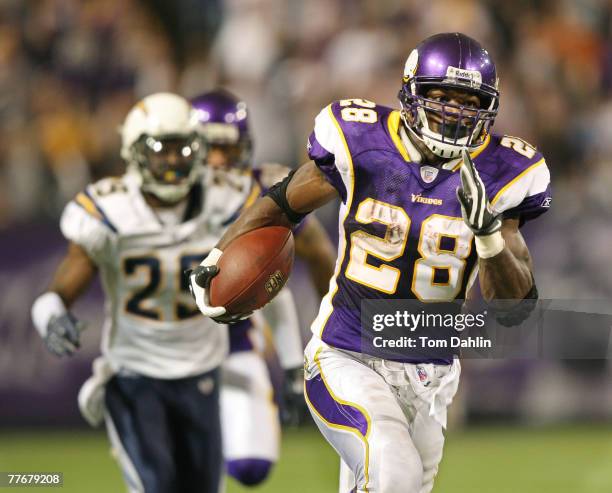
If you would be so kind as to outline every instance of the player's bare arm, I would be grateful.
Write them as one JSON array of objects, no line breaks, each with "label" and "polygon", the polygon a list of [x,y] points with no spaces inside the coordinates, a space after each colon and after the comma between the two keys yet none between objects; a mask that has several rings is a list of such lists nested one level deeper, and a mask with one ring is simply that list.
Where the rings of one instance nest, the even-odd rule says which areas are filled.
[{"label": "player's bare arm", "polygon": [[87,288],[96,276],[97,268],[85,250],[76,243],[70,242],[68,245],[68,250],[58,267],[50,284],[48,291],[54,292],[58,294],[66,306],[70,307],[75,301]]},{"label": "player's bare arm", "polygon": [[515,219],[505,219],[500,230],[505,244],[503,250],[495,256],[487,258],[479,258],[479,280],[484,298],[488,301],[495,299],[512,300],[519,300],[524,298],[533,287],[532,264],[528,248],[519,230],[519,221]]},{"label": "player's bare arm", "polygon": [[296,255],[306,262],[311,279],[319,294],[322,298],[327,293],[329,286],[329,281],[333,274],[336,257],[336,252],[334,247],[323,227],[319,221],[313,216],[308,220],[295,238],[295,249]]},{"label": "player's bare arm", "polygon": [[293,227],[308,213],[322,206],[338,196],[337,190],[330,184],[319,170],[314,162],[310,161],[300,167],[270,189],[266,196],[259,199],[232,224],[205,260],[190,275],[190,288],[201,312],[221,323],[228,323],[249,315],[241,314],[230,317],[225,316],[226,311],[224,307],[213,307],[208,304],[206,289],[211,280],[218,272],[217,264],[225,248],[236,238],[255,229],[270,226],[278,226]]},{"label": "player's bare arm", "polygon": [[80,333],[84,326],[67,310],[90,284],[97,272],[97,268],[84,249],[71,241],[68,245],[68,251],[58,267],[48,290],[37,298],[32,307],[32,317],[36,328],[43,339],[48,350],[57,356],[71,355],[79,346]]},{"label": "player's bare arm", "polygon": [[[457,196],[460,203],[464,220],[475,236],[475,244],[478,255],[479,279],[483,296],[487,301],[498,300],[522,300],[526,298],[535,299],[537,295],[533,280],[531,258],[526,244],[520,232],[518,219],[504,219],[493,213],[483,182],[469,154],[465,150],[462,154],[461,181],[462,185],[457,189]],[[519,316],[515,320],[519,324],[525,316]],[[508,323],[513,324],[511,319]]]}]

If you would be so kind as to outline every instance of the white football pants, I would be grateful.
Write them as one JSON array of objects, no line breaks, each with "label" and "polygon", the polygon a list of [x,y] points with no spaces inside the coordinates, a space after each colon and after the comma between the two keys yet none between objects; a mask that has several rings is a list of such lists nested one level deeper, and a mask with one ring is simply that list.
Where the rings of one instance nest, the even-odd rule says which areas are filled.
[{"label": "white football pants", "polygon": [[443,429],[446,425],[446,411],[458,387],[460,368],[458,359],[451,365],[413,364],[394,362],[330,347],[318,338],[313,336],[305,351],[305,395],[312,415],[321,432],[351,470],[354,477],[354,484],[346,488],[349,476],[343,472],[341,480],[342,493],[349,493],[353,487],[359,493],[427,493],[431,491],[441,458],[444,441]]}]

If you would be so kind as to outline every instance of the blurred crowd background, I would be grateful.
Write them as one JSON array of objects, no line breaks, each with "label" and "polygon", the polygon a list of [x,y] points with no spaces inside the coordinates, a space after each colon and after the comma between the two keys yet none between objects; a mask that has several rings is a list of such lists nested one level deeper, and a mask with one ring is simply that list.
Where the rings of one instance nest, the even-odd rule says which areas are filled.
[{"label": "blurred crowd background", "polygon": [[[0,235],[0,276],[5,290],[1,302],[0,394],[27,397],[15,387],[39,386],[66,373],[45,354],[29,323],[29,303],[43,288],[63,247],[56,225],[63,206],[90,181],[122,171],[117,128],[131,106],[142,96],[167,89],[190,97],[219,85],[233,90],[249,104],[255,142],[255,162],[273,161],[295,166],[306,160],[305,143],[318,110],[336,98],[359,97],[395,107],[405,58],[420,39],[437,32],[461,31],[479,40],[494,55],[501,81],[501,110],[494,130],[524,138],[543,150],[553,176],[553,208],[527,230],[542,298],[612,298],[612,264],[609,260],[612,210],[612,2],[608,0],[179,0],[0,0]],[[610,371],[604,360],[563,364],[499,362],[474,364],[473,395],[465,397],[475,414],[516,412],[538,417],[612,416],[612,393],[598,393],[611,384]],[[305,332],[316,305],[315,300],[301,308]],[[333,209],[320,215],[332,232],[336,222]],[[475,390],[486,384],[498,389],[495,396]],[[100,296],[92,294],[89,310],[94,313]],[[488,372],[480,372],[479,365],[495,367]],[[94,342],[89,346],[89,357],[97,351]],[[500,391],[499,377],[509,384]]]}]

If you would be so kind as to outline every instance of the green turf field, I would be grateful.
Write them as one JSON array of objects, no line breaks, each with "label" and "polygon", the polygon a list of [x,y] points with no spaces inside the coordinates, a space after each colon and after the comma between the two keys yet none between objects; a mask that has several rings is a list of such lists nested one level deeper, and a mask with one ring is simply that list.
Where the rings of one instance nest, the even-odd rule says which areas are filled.
[{"label": "green turf field", "polygon": [[[612,492],[612,427],[592,426],[537,429],[492,427],[471,429],[450,434],[434,493],[599,493]],[[79,493],[108,493],[124,491],[119,473],[109,453],[105,435],[81,431],[43,432],[0,432],[0,471],[62,471],[64,475],[64,486],[61,491]],[[322,439],[314,429],[291,430],[285,434],[282,459],[268,483],[257,489],[243,489],[230,481],[228,493],[252,491],[283,493],[304,493],[335,492],[338,461],[333,450]],[[10,491],[42,491],[34,488],[19,488]]]}]

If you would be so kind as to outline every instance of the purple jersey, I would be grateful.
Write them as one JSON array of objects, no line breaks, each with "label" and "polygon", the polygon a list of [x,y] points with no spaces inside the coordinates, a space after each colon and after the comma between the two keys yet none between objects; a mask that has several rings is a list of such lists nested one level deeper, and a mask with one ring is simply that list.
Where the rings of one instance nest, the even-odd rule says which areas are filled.
[{"label": "purple jersey", "polygon": [[[329,293],[323,299],[319,313],[312,325],[312,331],[331,346],[359,352],[361,348],[360,302],[364,299],[418,299],[425,302],[440,302],[463,298],[477,274],[476,252],[473,246],[473,234],[464,222],[455,192],[460,183],[460,160],[449,161],[439,168],[421,165],[419,153],[409,140],[400,124],[399,112],[366,100],[352,99],[332,103],[319,114],[308,143],[309,155],[339,193],[342,199],[339,222],[339,254]],[[507,217],[515,217],[524,222],[546,211],[550,204],[550,176],[542,155],[527,143],[515,137],[490,135],[472,157],[484,183],[493,209]]]}]

